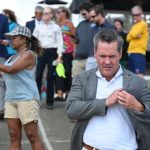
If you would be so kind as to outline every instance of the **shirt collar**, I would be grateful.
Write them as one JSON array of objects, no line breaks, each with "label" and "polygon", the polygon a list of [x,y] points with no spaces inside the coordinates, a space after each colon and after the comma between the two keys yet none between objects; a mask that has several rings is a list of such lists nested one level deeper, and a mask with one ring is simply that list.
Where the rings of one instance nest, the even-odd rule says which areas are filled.
[{"label": "shirt collar", "polygon": [[[121,66],[122,65],[119,65],[119,69],[115,75],[111,80],[114,79],[123,74],[123,70]],[[99,68],[96,72],[96,76],[97,74],[98,78],[102,78],[105,79],[105,77],[103,77],[99,70]]]},{"label": "shirt collar", "polygon": [[[54,21],[52,19],[51,22],[50,20],[48,24],[51,25],[49,24],[54,24]],[[45,24],[44,20],[43,23],[44,24]]]},{"label": "shirt collar", "polygon": [[107,22],[109,22],[105,19],[103,23],[99,25],[100,27],[105,26],[107,26]]},{"label": "shirt collar", "polygon": [[41,23],[41,20],[39,20],[35,19],[35,22],[40,23]]}]

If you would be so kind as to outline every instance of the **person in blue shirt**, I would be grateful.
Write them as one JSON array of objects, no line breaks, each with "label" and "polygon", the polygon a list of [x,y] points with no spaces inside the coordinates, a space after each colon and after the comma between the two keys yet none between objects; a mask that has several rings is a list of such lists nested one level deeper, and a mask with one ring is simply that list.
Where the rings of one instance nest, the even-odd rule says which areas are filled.
[{"label": "person in blue shirt", "polygon": [[[9,27],[9,31],[11,31],[18,25],[17,20],[15,14],[12,10],[8,9],[4,9],[3,11],[4,15],[6,15],[8,17]],[[12,47],[10,44],[7,46],[8,56],[9,57],[12,55],[16,54],[16,50],[12,48]]]},{"label": "person in blue shirt", "polygon": [[86,66],[86,70],[89,70],[95,67],[96,65],[97,67],[97,63],[95,58],[94,57],[94,52],[93,39],[96,34],[97,33],[102,30],[107,29],[112,30],[116,30],[113,24],[108,21],[105,17],[104,8],[100,5],[95,5],[97,6],[93,6],[90,10],[89,15],[90,13],[90,21],[96,24],[92,26],[91,30],[90,35],[89,35],[91,39],[90,42],[91,40],[91,45],[88,58],[87,59]]},{"label": "person in blue shirt", "polygon": [[[8,42],[4,36],[4,33],[8,32],[8,20],[6,16],[2,14],[0,14],[0,63],[3,63],[8,55],[7,50],[5,45],[9,44],[8,43]],[[5,89],[5,85],[3,80],[0,74],[0,119],[3,119],[4,113],[4,99]]]},{"label": "person in blue shirt", "polygon": [[92,23],[91,24],[89,12],[90,10],[93,6],[93,4],[88,2],[84,2],[79,6],[79,10],[80,14],[84,20],[79,23],[76,29],[75,35],[76,39],[76,48],[74,52],[74,59],[72,63],[72,75],[74,76],[84,71],[85,71],[86,61],[88,57],[89,53],[89,52],[91,49],[91,40],[89,35],[90,35]]}]

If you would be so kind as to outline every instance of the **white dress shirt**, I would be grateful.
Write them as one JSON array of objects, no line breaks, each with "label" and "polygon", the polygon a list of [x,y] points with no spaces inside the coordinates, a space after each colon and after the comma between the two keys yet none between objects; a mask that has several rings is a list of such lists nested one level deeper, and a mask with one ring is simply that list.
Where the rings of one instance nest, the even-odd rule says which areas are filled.
[{"label": "white dress shirt", "polygon": [[46,24],[43,22],[41,23],[37,26],[36,27],[33,32],[33,36],[37,37],[41,43],[42,48],[57,48],[57,53],[60,55],[64,52],[63,47],[63,41],[62,32],[60,28],[57,24],[52,21],[50,22],[48,23],[50,24]]},{"label": "white dress shirt", "polygon": [[[90,120],[84,133],[83,139],[84,143],[85,143],[98,149],[103,150],[135,150],[137,149],[137,145],[135,133],[125,108],[121,105],[117,103],[107,108],[107,114],[103,116],[93,116]],[[99,71],[95,72],[98,77],[98,82],[96,98],[99,99],[107,98],[113,91],[119,89],[123,87],[123,72],[121,66],[114,78],[110,81],[108,81],[104,78],[102,76]]]},{"label": "white dress shirt", "polygon": [[35,27],[41,24],[42,22],[42,20],[39,20],[35,19]]}]

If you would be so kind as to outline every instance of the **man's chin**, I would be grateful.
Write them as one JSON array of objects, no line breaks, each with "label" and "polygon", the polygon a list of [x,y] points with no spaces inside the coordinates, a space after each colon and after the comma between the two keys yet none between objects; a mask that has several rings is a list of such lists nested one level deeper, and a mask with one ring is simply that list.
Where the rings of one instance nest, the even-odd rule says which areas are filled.
[{"label": "man's chin", "polygon": [[112,79],[112,75],[110,74],[103,74],[103,78],[105,78],[105,79],[110,81]]},{"label": "man's chin", "polygon": [[104,71],[102,75],[105,77],[110,76],[111,76],[112,72],[110,71]]}]

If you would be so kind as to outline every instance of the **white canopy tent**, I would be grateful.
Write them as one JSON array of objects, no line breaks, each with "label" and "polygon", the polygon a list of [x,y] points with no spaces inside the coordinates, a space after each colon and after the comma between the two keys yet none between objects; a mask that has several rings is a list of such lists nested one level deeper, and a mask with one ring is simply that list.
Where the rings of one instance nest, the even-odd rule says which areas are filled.
[{"label": "white canopy tent", "polygon": [[[0,11],[1,13],[3,9],[9,9],[14,11],[17,17],[18,23],[21,25],[25,25],[25,22],[29,20],[31,20],[34,15],[34,10],[35,6],[39,5],[44,7],[49,5],[43,4],[39,4],[37,3],[41,1],[42,0],[0,0]],[[62,0],[69,3],[68,4],[64,6],[69,7],[71,2],[73,1],[71,0]],[[51,5],[51,7],[56,8],[60,6],[61,5]]]}]

